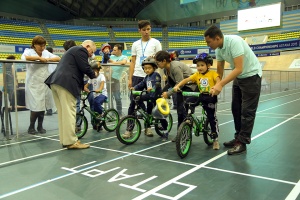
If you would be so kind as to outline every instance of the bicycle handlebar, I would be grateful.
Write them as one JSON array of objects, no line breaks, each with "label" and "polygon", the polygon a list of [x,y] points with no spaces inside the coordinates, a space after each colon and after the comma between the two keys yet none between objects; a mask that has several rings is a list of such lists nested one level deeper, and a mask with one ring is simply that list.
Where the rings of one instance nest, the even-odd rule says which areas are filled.
[{"label": "bicycle handlebar", "polygon": [[83,91],[81,93],[81,97],[86,96],[85,98],[80,98],[83,100],[84,100],[88,99],[89,95],[95,92],[96,93],[102,93],[102,91],[95,91],[93,90],[89,92]]}]

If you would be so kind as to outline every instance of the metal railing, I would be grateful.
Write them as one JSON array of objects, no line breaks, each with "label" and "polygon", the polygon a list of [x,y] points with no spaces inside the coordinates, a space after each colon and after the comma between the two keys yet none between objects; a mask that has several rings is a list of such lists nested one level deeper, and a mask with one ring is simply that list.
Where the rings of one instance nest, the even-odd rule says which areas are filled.
[{"label": "metal railing", "polygon": [[[262,83],[261,90],[261,94],[267,94],[280,92],[300,88],[300,71],[285,71],[263,70]],[[5,133],[5,137],[9,140],[10,135],[9,133],[10,129],[9,124],[9,106],[7,89],[6,80],[6,67],[11,65],[13,72],[11,73],[15,74],[15,70],[24,73],[27,71],[22,70],[16,70],[15,67],[19,67],[23,64],[30,63],[41,63],[34,61],[8,60],[0,60],[0,65],[2,66],[3,78],[3,90],[2,106],[0,109],[5,111],[2,113],[4,117]],[[125,68],[122,73],[119,79],[120,81],[120,90],[123,104],[125,102],[129,102],[128,76],[129,65],[122,65]],[[109,107],[114,107],[114,101],[112,97],[111,84],[114,82],[110,81],[111,79],[111,75],[113,72],[115,66],[121,66],[121,65],[111,64],[102,64],[102,69],[105,74],[107,78],[107,84],[110,85],[108,93],[109,97]],[[219,96],[219,101],[231,101],[232,86],[232,82],[226,85]],[[18,138],[18,109],[15,109],[15,127],[17,136]],[[15,104],[15,108],[18,108],[17,95],[17,90],[23,89],[25,88],[18,88],[14,87]],[[232,70],[230,69],[225,69],[224,77],[228,75]],[[56,62],[52,62],[48,64],[57,64]],[[19,83],[25,81],[23,80],[19,81]],[[193,70],[196,71],[195,67]]]}]

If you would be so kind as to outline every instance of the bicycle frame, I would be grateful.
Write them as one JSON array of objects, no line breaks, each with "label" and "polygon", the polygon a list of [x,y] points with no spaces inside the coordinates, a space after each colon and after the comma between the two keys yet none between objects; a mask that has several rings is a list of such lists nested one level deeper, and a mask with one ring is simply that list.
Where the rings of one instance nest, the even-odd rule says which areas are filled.
[{"label": "bicycle frame", "polygon": [[[91,95],[93,92],[97,92],[95,91],[90,91],[90,92],[86,94],[84,93],[81,95],[86,95],[86,97],[85,98],[81,98],[83,105],[81,109],[80,109],[78,113],[85,115],[84,114],[84,110],[88,111],[92,116],[92,117],[96,118],[99,116],[96,114],[97,112],[91,110],[89,106],[87,106],[85,102],[88,98],[90,94]],[[103,112],[104,114],[105,110],[103,107]]]},{"label": "bicycle frame", "polygon": [[[193,112],[192,114],[191,106],[197,104],[195,103],[189,102],[187,103],[186,101],[187,97],[198,97],[202,94],[199,92],[186,92],[182,91],[182,92],[184,99],[184,103],[188,105],[188,113],[185,121],[188,120],[192,121],[191,122],[192,127],[195,122],[196,127],[195,125],[194,130],[195,136],[199,136],[201,131],[202,133],[204,130],[204,125],[206,118],[206,113],[204,109],[202,107],[202,115],[199,117],[197,117]],[[200,102],[199,106],[202,106]]]},{"label": "bicycle frame", "polygon": [[145,90],[142,91],[131,91],[132,96],[133,95],[137,95],[138,96],[134,98],[135,104],[134,114],[137,119],[138,119],[138,117],[137,113],[140,113],[142,116],[142,120],[143,118],[144,122],[149,124],[150,126],[153,122],[153,116],[148,114],[147,112],[142,109],[138,103],[140,95],[141,97],[143,93],[147,93],[147,91]]}]

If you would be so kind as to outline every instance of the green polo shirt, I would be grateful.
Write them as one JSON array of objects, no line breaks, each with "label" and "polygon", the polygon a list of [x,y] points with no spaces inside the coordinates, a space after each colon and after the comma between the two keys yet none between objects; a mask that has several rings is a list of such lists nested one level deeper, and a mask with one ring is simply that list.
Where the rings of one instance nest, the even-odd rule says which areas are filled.
[{"label": "green polo shirt", "polygon": [[224,35],[223,46],[222,48],[217,48],[215,51],[217,61],[225,61],[229,63],[230,63],[230,67],[233,69],[235,68],[234,63],[234,58],[243,55],[244,59],[243,60],[243,69],[242,73],[236,78],[245,78],[253,76],[257,74],[261,77],[262,75],[262,70],[261,65],[259,61],[247,43],[240,37],[236,35]]}]

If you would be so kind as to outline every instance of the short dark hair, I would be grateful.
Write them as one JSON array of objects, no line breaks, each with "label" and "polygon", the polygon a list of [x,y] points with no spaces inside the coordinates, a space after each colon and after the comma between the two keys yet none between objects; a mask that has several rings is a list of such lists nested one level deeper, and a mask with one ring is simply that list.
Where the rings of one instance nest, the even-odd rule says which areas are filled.
[{"label": "short dark hair", "polygon": [[213,25],[209,27],[204,33],[204,37],[210,36],[208,37],[213,38],[217,37],[215,36],[220,36],[218,37],[223,38],[223,34],[222,32],[217,26]]},{"label": "short dark hair", "polygon": [[140,20],[138,23],[138,28],[141,29],[149,25],[151,26],[151,25],[150,21],[146,20]]},{"label": "short dark hair", "polygon": [[122,53],[123,48],[121,44],[116,44],[113,46],[118,48],[119,51],[120,49]]},{"label": "short dark hair", "polygon": [[179,51],[176,50],[172,52],[176,55],[177,59],[179,56]]},{"label": "short dark hair", "polygon": [[70,48],[74,46],[76,46],[76,44],[74,40],[68,40],[64,42],[63,46],[66,52],[69,48]]},{"label": "short dark hair", "polygon": [[8,59],[15,60],[17,58],[13,55],[9,55],[5,58]]},{"label": "short dark hair", "polygon": [[51,53],[53,53],[53,48],[51,47],[47,47],[46,50],[47,50]]},{"label": "short dark hair", "polygon": [[170,54],[166,51],[160,50],[162,51],[158,51],[155,56],[156,61],[162,62],[160,61],[167,60],[165,61],[169,63],[170,61],[171,63],[171,58]]}]

